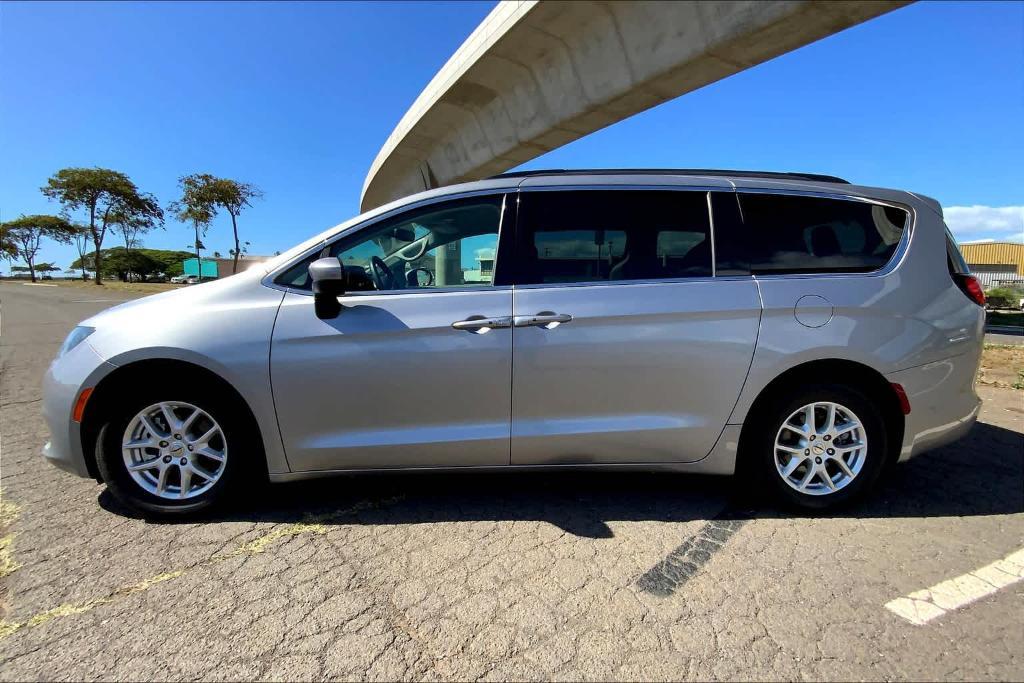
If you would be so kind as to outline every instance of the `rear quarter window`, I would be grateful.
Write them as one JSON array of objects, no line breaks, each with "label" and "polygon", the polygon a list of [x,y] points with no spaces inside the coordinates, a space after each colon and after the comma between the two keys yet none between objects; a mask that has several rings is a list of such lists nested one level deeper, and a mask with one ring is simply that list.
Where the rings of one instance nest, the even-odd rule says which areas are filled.
[{"label": "rear quarter window", "polygon": [[858,201],[805,196],[746,193],[739,196],[748,241],[748,251],[751,272],[757,274],[781,274],[869,272],[883,268],[893,257],[909,219],[908,213],[900,209]]}]

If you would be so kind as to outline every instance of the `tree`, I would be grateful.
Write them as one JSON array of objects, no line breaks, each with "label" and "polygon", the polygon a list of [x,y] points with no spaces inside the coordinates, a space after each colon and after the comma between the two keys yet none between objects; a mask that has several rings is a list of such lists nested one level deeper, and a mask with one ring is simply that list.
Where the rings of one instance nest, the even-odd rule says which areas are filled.
[{"label": "tree", "polygon": [[132,274],[136,275],[140,280],[144,280],[161,271],[161,264],[156,260],[137,250],[133,251],[120,247],[109,249],[104,259],[104,266],[105,274],[113,275],[123,282],[127,282]]},{"label": "tree", "polygon": [[[129,251],[120,246],[104,250],[102,255],[103,277],[115,277],[125,282],[133,274],[144,280],[158,274],[171,276],[180,273],[182,261],[192,256],[189,252],[151,249],[134,249]],[[72,269],[78,268],[94,259],[94,255],[90,252],[71,264]]]},{"label": "tree", "polygon": [[45,262],[34,265],[36,272],[43,273],[44,275],[49,273],[56,272],[61,270],[61,268],[51,263]]},{"label": "tree", "polygon": [[9,231],[5,224],[0,224],[0,257],[10,262],[14,261],[18,256],[18,251],[14,243],[10,238]]},{"label": "tree", "polygon": [[[114,231],[119,233],[123,239],[126,249],[129,250],[140,245],[140,236],[162,225],[162,211],[159,222],[155,216],[149,214],[129,211],[125,211],[121,206],[110,215],[109,223]],[[141,194],[142,201],[150,205],[159,207],[156,200],[152,195]]]},{"label": "tree", "polygon": [[229,255],[233,256],[235,260],[234,264],[237,268],[237,262],[240,255],[244,255],[248,253],[248,248],[251,242],[247,241],[242,244],[239,255],[239,251],[235,249],[229,249]]},{"label": "tree", "polygon": [[66,244],[72,240],[75,232],[74,226],[61,216],[43,215],[23,216],[3,224],[4,242],[10,244],[17,256],[25,261],[32,281],[36,281],[34,261],[43,239],[46,238]]},{"label": "tree", "polygon": [[197,262],[199,281],[202,281],[201,249],[203,248],[201,237],[205,235],[216,213],[216,201],[210,189],[212,176],[208,174],[195,174],[179,178],[179,184],[182,194],[180,198],[171,204],[171,209],[180,221],[192,223],[195,234],[194,248]]},{"label": "tree", "polygon": [[163,223],[163,212],[153,195],[140,192],[137,186],[123,173],[109,169],[97,168],[67,168],[60,170],[52,176],[41,190],[46,196],[61,203],[65,213],[75,210],[85,210],[88,215],[88,231],[93,243],[95,282],[101,285],[102,243],[107,231],[115,220],[151,221],[154,225]]},{"label": "tree", "polygon": [[251,184],[225,178],[218,178],[209,174],[195,174],[187,177],[202,188],[203,193],[212,203],[214,209],[222,208],[231,216],[234,244],[234,249],[229,252],[233,257],[233,273],[237,272],[238,259],[245,251],[239,240],[237,219],[244,208],[251,206],[252,200],[262,198],[264,193],[258,188]]},{"label": "tree", "polygon": [[153,259],[159,264],[160,268],[159,272],[169,277],[180,275],[183,269],[182,264],[184,260],[193,256],[189,252],[173,250],[141,249],[140,252]]},{"label": "tree", "polygon": [[[76,233],[74,236],[74,243],[79,256],[77,263],[81,271],[82,280],[86,281],[88,278],[86,271],[86,261],[85,257],[88,250],[88,245],[90,238],[88,226],[80,225],[76,225]],[[71,269],[76,268],[75,264],[71,264]]]}]

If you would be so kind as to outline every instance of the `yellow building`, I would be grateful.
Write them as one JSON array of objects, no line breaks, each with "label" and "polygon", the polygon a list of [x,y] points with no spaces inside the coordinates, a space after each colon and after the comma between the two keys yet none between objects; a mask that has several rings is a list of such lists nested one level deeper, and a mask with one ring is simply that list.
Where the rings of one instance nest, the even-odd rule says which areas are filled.
[{"label": "yellow building", "polygon": [[985,288],[1014,283],[1024,283],[1024,243],[998,242],[987,242],[985,243],[972,243],[958,245],[970,268],[971,272],[978,277]]}]

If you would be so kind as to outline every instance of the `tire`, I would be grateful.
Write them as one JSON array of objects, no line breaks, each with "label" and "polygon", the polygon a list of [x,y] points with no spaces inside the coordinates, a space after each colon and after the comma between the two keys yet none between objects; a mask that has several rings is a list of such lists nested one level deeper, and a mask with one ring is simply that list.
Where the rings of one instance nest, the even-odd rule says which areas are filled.
[{"label": "tire", "polygon": [[[761,490],[766,488],[773,498],[788,508],[803,511],[821,511],[841,508],[865,496],[877,481],[887,460],[888,446],[884,417],[874,401],[857,389],[842,385],[823,384],[805,387],[790,395],[766,402],[762,415],[755,416],[750,442],[743,444],[749,448],[751,483]],[[806,429],[807,407],[814,405],[815,430]],[[833,427],[829,428],[829,406],[835,406]]]},{"label": "tire", "polygon": [[[162,389],[129,396],[108,414],[98,433],[96,455],[97,467],[110,493],[122,504],[148,517],[179,518],[207,511],[225,502],[238,484],[244,469],[255,470],[262,453],[261,444],[255,443],[243,414],[233,399],[207,385],[201,390]],[[178,440],[174,429],[169,429],[166,409],[181,427]],[[147,446],[125,448],[124,443],[128,439]],[[205,442],[200,440],[215,428],[219,430]],[[137,472],[129,471],[128,460],[137,466]],[[143,413],[147,414],[149,421],[140,419]]]}]

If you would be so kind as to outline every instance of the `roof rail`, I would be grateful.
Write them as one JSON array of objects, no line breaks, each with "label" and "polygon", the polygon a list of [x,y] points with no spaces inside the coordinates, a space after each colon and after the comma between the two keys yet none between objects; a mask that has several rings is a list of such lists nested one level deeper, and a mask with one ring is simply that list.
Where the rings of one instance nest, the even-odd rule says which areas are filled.
[{"label": "roof rail", "polygon": [[713,169],[547,169],[543,170],[529,170],[509,172],[492,176],[487,179],[524,178],[533,176],[554,175],[674,175],[697,176],[717,176],[743,178],[757,178],[803,180],[820,182],[850,184],[847,180],[834,176],[821,174],[789,172],[753,171]]}]

